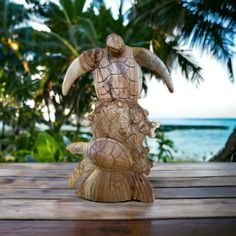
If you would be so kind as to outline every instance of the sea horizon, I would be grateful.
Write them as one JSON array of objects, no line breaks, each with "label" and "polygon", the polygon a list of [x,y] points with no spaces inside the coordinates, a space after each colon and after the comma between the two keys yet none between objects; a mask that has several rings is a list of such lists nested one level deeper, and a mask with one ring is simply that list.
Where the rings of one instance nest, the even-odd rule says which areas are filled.
[{"label": "sea horizon", "polygon": [[[236,118],[151,118],[151,120],[160,122],[160,127],[165,126],[174,126],[174,129],[169,129],[171,130],[165,132],[166,136],[173,141],[175,146],[178,151],[174,155],[177,159],[181,159],[193,161],[207,161],[214,155],[223,148],[229,136],[236,127]],[[150,141],[150,146],[154,148],[154,142]]]}]

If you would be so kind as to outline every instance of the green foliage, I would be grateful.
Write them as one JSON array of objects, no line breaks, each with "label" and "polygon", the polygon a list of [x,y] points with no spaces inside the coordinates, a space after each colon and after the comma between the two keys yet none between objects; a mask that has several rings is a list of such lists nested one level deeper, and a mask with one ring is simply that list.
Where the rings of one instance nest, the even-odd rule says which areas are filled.
[{"label": "green foliage", "polygon": [[33,99],[33,94],[38,88],[37,83],[31,79],[31,73],[35,68],[30,63],[29,59],[27,59],[27,55],[29,55],[30,49],[27,45],[31,31],[30,27],[21,28],[20,25],[29,18],[23,5],[13,3],[9,1],[0,1],[0,15],[1,19],[0,24],[0,31],[1,35],[0,42],[0,102],[0,119],[3,123],[2,135],[4,135],[4,129],[5,125],[10,125],[13,129],[15,134],[19,133],[20,129],[31,129],[34,125],[35,118],[31,122],[26,124],[26,120],[22,117],[28,118],[27,116],[33,117],[38,115],[37,109],[32,109],[27,105],[27,101]]},{"label": "green foliage", "polygon": [[155,151],[148,154],[149,159],[150,159],[156,162],[170,162],[174,160],[174,156],[173,153],[177,151],[172,140],[171,140],[166,136],[164,132],[158,131],[155,132],[156,148],[153,150]]},{"label": "green foliage", "polygon": [[61,152],[59,145],[55,139],[50,135],[46,132],[40,132],[37,137],[34,147],[34,152],[33,154],[36,160],[42,162],[48,162],[61,161],[60,157],[61,158],[62,157]]},{"label": "green foliage", "polygon": [[188,40],[191,46],[200,45],[204,50],[208,49],[216,58],[222,60],[226,63],[230,77],[233,81],[232,58],[234,54],[233,48],[235,44],[236,22],[236,8],[235,1],[231,0],[217,0],[211,1],[207,0],[201,1],[189,1],[183,0],[182,5],[185,10],[185,19],[188,19],[188,24],[185,24],[182,29],[182,38],[185,42]]},{"label": "green foliage", "polygon": [[[71,140],[76,140],[77,135],[74,134],[74,132],[61,132],[57,134],[50,131],[36,131],[32,133],[27,132],[17,135],[8,134],[5,138],[1,138],[0,149],[0,162],[7,162],[11,161],[18,162],[57,162],[66,161],[70,162],[79,160],[83,157],[80,155],[75,156],[71,154],[65,150],[65,146],[71,143]],[[84,138],[85,134],[80,133],[79,141],[88,141],[89,139],[88,135],[85,136],[88,138]]]}]

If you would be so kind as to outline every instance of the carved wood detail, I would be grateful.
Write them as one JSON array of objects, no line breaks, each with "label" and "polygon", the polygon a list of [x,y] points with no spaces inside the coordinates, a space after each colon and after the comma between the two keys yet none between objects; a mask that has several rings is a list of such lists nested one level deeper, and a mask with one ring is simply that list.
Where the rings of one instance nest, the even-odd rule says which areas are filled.
[{"label": "carved wood detail", "polygon": [[94,201],[109,202],[116,202],[133,200],[137,200],[145,202],[152,202],[154,198],[153,190],[150,184],[146,179],[144,175],[148,175],[154,163],[147,158],[148,148],[143,146],[144,136],[152,136],[158,125],[154,122],[149,121],[148,117],[148,111],[142,108],[137,102],[142,89],[142,77],[140,65],[149,69],[155,73],[160,73],[170,92],[173,92],[173,85],[167,69],[161,60],[148,50],[143,48],[133,48],[125,45],[122,38],[116,34],[112,34],[107,37],[106,48],[93,49],[86,51],[73,61],[66,73],[62,88],[63,94],[66,95],[74,81],[81,75],[87,72],[93,71],[94,75],[94,82],[98,100],[94,110],[86,117],[92,129],[93,137],[89,143],[76,142],[67,146],[67,150],[74,154],[81,153],[84,155],[84,159],[73,172],[68,183],[71,187],[75,187],[79,179],[79,184],[77,193],[79,197]]}]

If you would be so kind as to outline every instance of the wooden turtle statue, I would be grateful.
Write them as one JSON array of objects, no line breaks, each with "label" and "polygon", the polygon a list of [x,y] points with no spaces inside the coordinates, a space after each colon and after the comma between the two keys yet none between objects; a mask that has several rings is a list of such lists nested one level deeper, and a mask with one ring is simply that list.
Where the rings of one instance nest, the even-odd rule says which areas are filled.
[{"label": "wooden turtle statue", "polygon": [[135,200],[146,202],[152,202],[154,199],[153,189],[145,177],[149,172],[154,163],[147,158],[148,148],[143,146],[143,141],[145,136],[151,136],[158,125],[154,122],[150,122],[147,117],[149,113],[138,104],[138,99],[142,89],[142,75],[140,65],[161,76],[168,88],[170,92],[174,91],[170,75],[166,67],[162,61],[150,51],[144,48],[127,46],[119,35],[115,34],[110,34],[106,40],[106,48],[97,48],[86,51],[76,58],[69,67],[66,73],[62,88],[63,96],[67,95],[68,91],[75,80],[85,73],[93,71],[95,88],[98,99],[94,111],[87,116],[87,119],[92,128],[93,136],[92,140],[88,143],[79,142],[70,144],[67,148],[72,154],[83,153],[85,158],[72,173],[69,182],[70,187],[74,187],[79,179],[78,196],[89,200],[103,202],[117,202]]}]

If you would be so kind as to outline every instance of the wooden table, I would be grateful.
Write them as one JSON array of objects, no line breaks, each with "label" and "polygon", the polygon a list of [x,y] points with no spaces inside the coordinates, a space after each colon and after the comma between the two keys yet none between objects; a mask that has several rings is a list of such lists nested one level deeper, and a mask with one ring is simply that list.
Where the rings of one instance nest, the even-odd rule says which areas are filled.
[{"label": "wooden table", "polygon": [[67,188],[67,179],[76,164],[72,163],[64,164],[0,164],[0,236],[49,235],[65,236],[82,235],[141,235],[163,235],[167,236],[172,235],[190,236],[195,235],[220,235],[224,236],[231,235],[236,235],[236,163],[206,163],[184,164],[160,164],[152,170],[149,179],[155,190],[156,199],[154,203],[127,202],[123,203],[96,203],[77,198],[75,190]]}]

